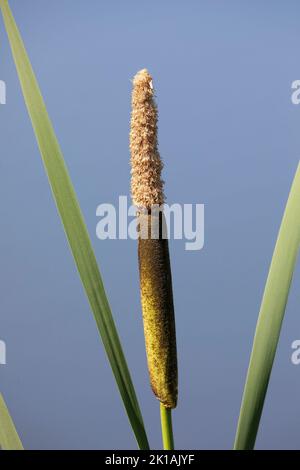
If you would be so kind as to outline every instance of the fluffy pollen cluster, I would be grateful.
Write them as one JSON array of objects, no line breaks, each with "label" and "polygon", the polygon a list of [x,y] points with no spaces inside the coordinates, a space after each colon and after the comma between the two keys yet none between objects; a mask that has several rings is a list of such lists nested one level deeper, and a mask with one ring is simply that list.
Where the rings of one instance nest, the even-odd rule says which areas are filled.
[{"label": "fluffy pollen cluster", "polygon": [[161,178],[161,173],[163,166],[158,150],[157,129],[158,112],[154,97],[154,91],[151,76],[147,70],[143,69],[136,74],[133,80],[132,105],[130,139],[131,165],[131,192],[133,204],[140,208],[149,209],[156,204],[160,205],[164,203],[163,182]]}]

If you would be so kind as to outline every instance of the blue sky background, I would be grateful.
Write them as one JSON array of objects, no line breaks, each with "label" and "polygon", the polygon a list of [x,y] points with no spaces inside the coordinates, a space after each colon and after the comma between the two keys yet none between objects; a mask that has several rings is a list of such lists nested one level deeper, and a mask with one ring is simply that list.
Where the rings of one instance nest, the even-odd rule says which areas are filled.
[{"label": "blue sky background", "polygon": [[[154,77],[160,116],[159,127],[160,150],[165,163],[166,192],[169,203],[204,203],[206,208],[205,247],[199,252],[185,252],[183,240],[170,243],[174,283],[180,375],[180,395],[178,409],[173,413],[176,447],[184,449],[226,449],[232,446],[252,340],[263,289],[281,218],[300,153],[300,106],[291,104],[291,82],[299,78],[299,24],[300,4],[296,1],[154,1],[12,0],[11,5],[35,70],[83,210],[97,255],[112,308],[136,386],[151,444],[155,448],[161,447],[158,405],[149,389],[140,310],[136,245],[135,241],[101,241],[96,238],[96,207],[103,202],[117,203],[119,195],[129,194],[129,161],[128,140],[130,109],[131,78],[139,69],[147,67]],[[135,443],[57,215],[22,97],[2,21],[0,27],[0,78],[7,83],[7,104],[0,107],[1,132],[0,197],[1,236],[0,241],[0,339],[6,340],[8,365],[0,367],[0,389],[6,399],[26,448],[38,449],[135,448]],[[300,368],[291,364],[291,342],[300,338],[299,267],[295,274],[256,448],[299,448],[300,418]]]}]

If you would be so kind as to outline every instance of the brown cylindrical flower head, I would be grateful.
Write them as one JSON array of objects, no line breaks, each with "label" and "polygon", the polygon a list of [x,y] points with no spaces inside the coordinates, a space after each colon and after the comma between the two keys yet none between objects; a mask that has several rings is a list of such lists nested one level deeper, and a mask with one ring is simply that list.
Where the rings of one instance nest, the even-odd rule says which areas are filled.
[{"label": "brown cylindrical flower head", "polygon": [[157,109],[154,99],[152,79],[149,73],[144,69],[135,76],[133,82],[131,130],[130,137],[131,163],[132,167],[131,190],[133,202],[138,208],[138,221],[139,231],[138,250],[140,281],[141,299],[147,357],[151,385],[155,395],[166,408],[175,408],[177,403],[177,360],[175,322],[173,300],[171,272],[169,256],[168,241],[165,236],[166,232],[164,213],[157,208],[164,203],[163,184],[161,177],[162,164],[158,150],[157,135]]},{"label": "brown cylindrical flower head", "polygon": [[131,162],[131,191],[133,203],[138,207],[150,209],[154,205],[160,205],[164,203],[163,182],[161,179],[161,173],[163,165],[158,151],[157,132],[157,120],[158,116],[157,107],[154,98],[154,90],[151,76],[145,68],[137,73],[133,80],[132,106],[130,140]]},{"label": "brown cylindrical flower head", "polygon": [[[141,300],[143,315],[144,331],[148,365],[151,386],[155,395],[166,408],[175,408],[177,403],[178,383],[175,321],[174,312],[171,271],[168,244],[168,240],[162,237],[165,223],[164,214],[160,212],[156,215],[140,213],[138,218],[139,222],[143,227],[148,226],[149,234],[148,239],[139,237],[138,246],[138,252],[140,279]],[[158,228],[159,232],[159,238],[151,238],[150,230]]]}]

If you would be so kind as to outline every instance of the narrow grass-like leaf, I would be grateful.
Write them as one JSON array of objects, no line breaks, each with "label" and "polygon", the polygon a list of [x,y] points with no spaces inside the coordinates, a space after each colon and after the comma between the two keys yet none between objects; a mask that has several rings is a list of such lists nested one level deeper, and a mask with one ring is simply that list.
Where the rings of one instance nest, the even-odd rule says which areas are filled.
[{"label": "narrow grass-like leaf", "polygon": [[0,394],[0,450],[23,450],[23,447],[10,414],[4,400],[2,394]]},{"label": "narrow grass-like leaf", "polygon": [[253,449],[255,442],[263,407],[271,372],[276,351],[292,278],[300,245],[300,163],[296,172],[282,221],[272,260],[265,288],[256,329],[240,413],[234,448],[240,450]]},{"label": "narrow grass-like leaf", "polygon": [[57,140],[50,120],[36,79],[28,57],[20,34],[8,4],[7,0],[0,0],[0,4],[10,44],[26,104],[28,110],[56,204],[85,290],[97,324],[109,360],[132,427],[140,448],[148,448],[148,442],[140,410],[130,375],[113,319],[100,274],[85,223]]}]

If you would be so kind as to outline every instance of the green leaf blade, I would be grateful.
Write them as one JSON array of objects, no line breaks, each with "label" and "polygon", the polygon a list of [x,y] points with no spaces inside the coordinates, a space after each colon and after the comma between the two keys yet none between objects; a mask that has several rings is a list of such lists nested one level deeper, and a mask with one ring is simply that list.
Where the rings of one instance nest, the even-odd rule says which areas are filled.
[{"label": "green leaf blade", "polygon": [[291,282],[297,259],[300,243],[300,165],[299,163],[292,185],[279,232],[265,288],[257,324],[243,396],[234,447],[237,450],[245,450],[254,448],[256,438],[276,351],[289,293]]},{"label": "green leaf blade", "polygon": [[55,201],[77,267],[100,333],[104,346],[134,433],[140,448],[148,450],[149,446],[140,409],[112,315],[90,239],[66,165],[38,85],[20,34],[7,1],[0,0],[0,5],[25,101]]},{"label": "green leaf blade", "polygon": [[22,443],[19,437],[14,424],[4,400],[2,394],[0,394],[0,449],[5,450],[24,450]]}]

